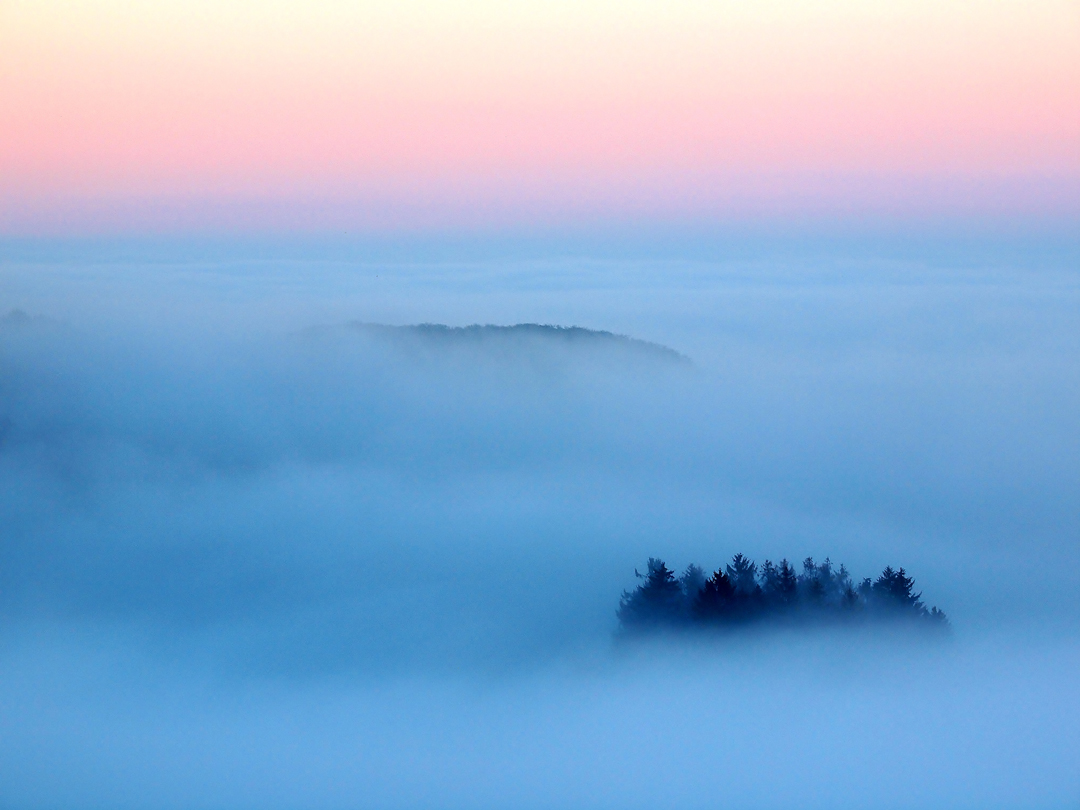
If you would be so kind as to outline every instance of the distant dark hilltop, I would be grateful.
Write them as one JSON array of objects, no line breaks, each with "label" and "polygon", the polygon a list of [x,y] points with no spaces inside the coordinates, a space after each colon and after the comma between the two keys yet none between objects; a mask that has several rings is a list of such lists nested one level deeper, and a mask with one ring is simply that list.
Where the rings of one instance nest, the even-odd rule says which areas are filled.
[{"label": "distant dark hilltop", "polygon": [[477,349],[498,353],[544,350],[567,351],[590,355],[610,355],[668,365],[692,365],[687,357],[666,346],[606,331],[583,328],[529,323],[506,326],[490,325],[474,325],[459,327],[428,323],[402,326],[355,322],[346,327],[371,339],[385,341],[403,347],[411,347],[428,351]]},{"label": "distant dark hilltop", "polygon": [[14,308],[0,318],[0,327],[21,328],[31,326],[46,326],[53,325],[52,321],[44,316],[40,315],[30,315],[22,309]]},{"label": "distant dark hilltop", "polygon": [[843,564],[836,568],[829,559],[817,565],[811,557],[803,560],[801,573],[785,559],[777,564],[767,560],[760,566],[740,553],[735,555],[731,563],[708,576],[700,567],[691,564],[679,578],[661,560],[650,557],[645,575],[634,571],[642,581],[633,591],[624,591],[617,613],[622,633],[628,635],[685,628],[703,630],[767,624],[808,626],[826,624],[870,622],[904,623],[919,627],[942,629],[949,627],[945,613],[935,607],[928,610],[904,569],[887,567],[877,579],[854,582]]}]

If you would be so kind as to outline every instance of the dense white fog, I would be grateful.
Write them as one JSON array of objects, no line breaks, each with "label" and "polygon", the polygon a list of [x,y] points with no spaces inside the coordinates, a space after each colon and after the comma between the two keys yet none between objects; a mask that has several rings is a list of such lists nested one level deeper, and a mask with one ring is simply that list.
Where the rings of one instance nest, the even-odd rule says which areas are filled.
[{"label": "dense white fog", "polygon": [[[1080,285],[1074,253],[1015,246],[993,261],[975,248],[747,250],[698,258],[444,257],[208,248],[194,256],[156,246],[98,252],[9,245],[0,272],[0,403],[0,805],[13,808],[142,807],[1073,807],[1080,799],[1080,497]],[[901,564],[953,623],[946,641],[871,631],[743,634],[700,642],[615,643],[615,607],[649,556],[716,569],[738,551],[759,560],[829,556],[861,578]],[[370,324],[555,324],[601,330],[672,348],[678,355],[628,341],[477,330],[465,339],[357,327]]]}]

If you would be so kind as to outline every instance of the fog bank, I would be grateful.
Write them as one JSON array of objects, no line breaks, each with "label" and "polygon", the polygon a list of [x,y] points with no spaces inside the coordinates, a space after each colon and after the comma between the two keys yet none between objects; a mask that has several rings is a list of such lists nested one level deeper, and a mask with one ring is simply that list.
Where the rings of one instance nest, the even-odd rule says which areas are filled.
[{"label": "fog bank", "polygon": [[[934,263],[843,257],[724,262],[569,260],[435,264],[325,262],[5,263],[0,280],[0,320],[0,738],[0,804],[13,807],[660,806],[1066,807],[1080,794],[1076,749],[1080,554],[1080,286],[1070,267],[987,267],[954,255]],[[884,633],[765,634],[700,645],[614,643],[618,598],[650,556],[717,569],[739,551],[757,560],[830,556],[861,576],[902,565],[954,624],[951,641],[929,645]],[[404,329],[409,324],[554,324],[598,331]]]}]

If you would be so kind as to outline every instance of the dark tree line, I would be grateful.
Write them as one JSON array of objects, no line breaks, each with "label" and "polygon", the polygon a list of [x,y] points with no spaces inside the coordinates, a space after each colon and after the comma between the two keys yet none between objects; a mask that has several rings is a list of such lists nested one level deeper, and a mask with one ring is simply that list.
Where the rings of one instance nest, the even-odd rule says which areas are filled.
[{"label": "dark tree line", "polygon": [[765,620],[814,621],[907,620],[929,627],[945,628],[949,625],[945,613],[935,607],[928,609],[921,600],[921,592],[914,592],[914,581],[903,568],[886,567],[878,578],[854,581],[843,564],[836,568],[828,558],[820,564],[807,557],[798,572],[785,558],[778,565],[768,560],[760,565],[738,553],[730,563],[710,575],[692,563],[679,578],[661,559],[649,558],[646,574],[635,573],[642,582],[632,591],[624,591],[617,614],[623,632],[636,632],[659,628],[732,626]]}]

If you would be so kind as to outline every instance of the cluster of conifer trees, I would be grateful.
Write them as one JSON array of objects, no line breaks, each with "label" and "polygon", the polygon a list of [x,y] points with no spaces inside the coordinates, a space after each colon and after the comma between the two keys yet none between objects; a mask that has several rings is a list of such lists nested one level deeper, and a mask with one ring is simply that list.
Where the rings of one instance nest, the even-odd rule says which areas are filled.
[{"label": "cluster of conifer trees", "polygon": [[661,559],[649,558],[647,574],[634,573],[643,581],[632,591],[624,591],[617,614],[622,631],[630,632],[687,627],[729,626],[764,620],[811,622],[880,619],[913,621],[928,627],[948,627],[947,617],[936,606],[928,610],[904,569],[886,568],[876,580],[853,581],[844,565],[835,568],[829,559],[817,565],[812,558],[804,559],[800,573],[784,558],[778,565],[767,560],[760,566],[740,553],[735,555],[731,563],[708,576],[699,566],[691,564],[679,578]]}]

